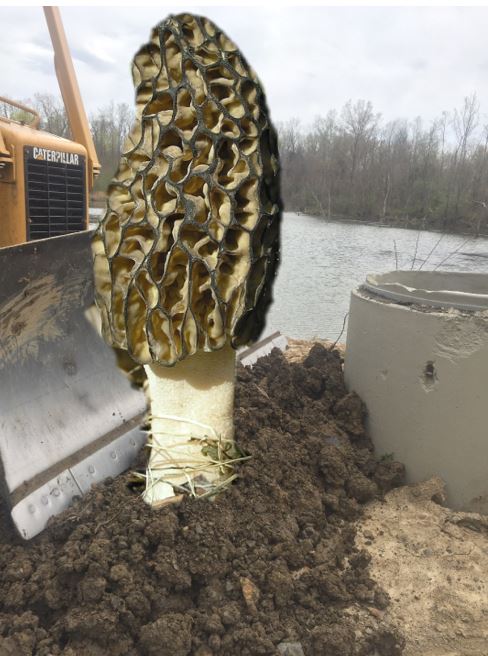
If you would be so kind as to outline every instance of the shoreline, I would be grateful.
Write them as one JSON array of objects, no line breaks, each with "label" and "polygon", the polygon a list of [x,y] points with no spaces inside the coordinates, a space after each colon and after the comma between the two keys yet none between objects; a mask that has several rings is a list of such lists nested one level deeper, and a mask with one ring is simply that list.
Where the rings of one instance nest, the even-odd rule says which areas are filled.
[{"label": "shoreline", "polygon": [[287,213],[299,216],[304,215],[330,223],[339,223],[358,224],[368,226],[381,228],[402,229],[414,231],[431,232],[439,234],[447,234],[464,236],[474,238],[488,239],[488,232],[480,232],[478,235],[471,232],[466,232],[459,230],[454,230],[442,229],[438,227],[422,226],[415,226],[402,223],[382,223],[378,221],[371,221],[335,216],[328,218],[312,212],[292,210],[283,210]]}]

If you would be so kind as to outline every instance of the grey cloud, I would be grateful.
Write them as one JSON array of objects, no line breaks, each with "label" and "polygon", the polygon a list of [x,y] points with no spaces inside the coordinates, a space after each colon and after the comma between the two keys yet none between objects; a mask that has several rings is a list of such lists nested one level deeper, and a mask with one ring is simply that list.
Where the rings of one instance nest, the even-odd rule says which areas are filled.
[{"label": "grey cloud", "polygon": [[113,64],[98,56],[94,53],[88,51],[82,48],[74,47],[76,48],[71,47],[71,53],[73,58],[76,59],[97,71],[108,71],[114,68]]},{"label": "grey cloud", "polygon": [[54,64],[52,58],[37,57],[34,55],[23,55],[19,63],[21,62],[24,65],[30,70],[39,72],[39,73],[48,75],[50,74],[54,74]]},{"label": "grey cloud", "polygon": [[428,62],[424,59],[417,59],[413,61],[411,65],[413,69],[417,71],[426,69],[428,65]]}]

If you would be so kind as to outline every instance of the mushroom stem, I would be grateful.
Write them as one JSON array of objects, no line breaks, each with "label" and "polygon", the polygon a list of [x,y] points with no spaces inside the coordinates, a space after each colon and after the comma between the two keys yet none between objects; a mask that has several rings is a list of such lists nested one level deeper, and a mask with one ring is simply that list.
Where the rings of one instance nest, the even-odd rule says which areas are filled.
[{"label": "mushroom stem", "polygon": [[150,455],[146,473],[145,501],[151,505],[158,505],[176,496],[185,489],[195,496],[211,493],[232,475],[232,461],[235,457],[233,415],[235,376],[235,350],[228,344],[219,350],[210,352],[199,352],[171,367],[156,364],[144,365],[147,375],[151,417]]}]

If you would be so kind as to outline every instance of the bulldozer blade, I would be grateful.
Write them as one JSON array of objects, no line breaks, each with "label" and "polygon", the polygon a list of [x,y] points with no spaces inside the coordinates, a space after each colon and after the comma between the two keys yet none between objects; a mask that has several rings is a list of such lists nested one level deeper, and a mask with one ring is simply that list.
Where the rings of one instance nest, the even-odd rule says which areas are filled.
[{"label": "bulldozer blade", "polygon": [[116,475],[129,467],[147,438],[141,428],[146,410],[144,392],[132,387],[130,381],[117,366],[114,352],[104,342],[90,317],[93,307],[92,259],[90,249],[91,233],[87,231],[0,249],[0,486],[19,534],[28,540],[44,529],[50,517],[66,509],[74,500],[87,492],[93,484]]}]

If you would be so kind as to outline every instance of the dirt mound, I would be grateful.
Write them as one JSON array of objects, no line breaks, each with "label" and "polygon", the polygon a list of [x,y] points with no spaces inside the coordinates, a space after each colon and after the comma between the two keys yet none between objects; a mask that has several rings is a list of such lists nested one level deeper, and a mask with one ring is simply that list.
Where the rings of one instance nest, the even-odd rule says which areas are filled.
[{"label": "dirt mound", "polygon": [[0,656],[96,655],[221,656],[294,654],[340,656],[380,655],[395,656],[402,653],[404,640],[381,616],[389,597],[369,578],[369,555],[355,546],[355,522],[362,514],[362,503],[378,497],[402,481],[403,467],[397,463],[376,461],[363,427],[364,409],[360,399],[344,389],[340,355],[316,344],[303,363],[288,363],[278,350],[258,362],[252,370],[240,368],[236,393],[236,432],[240,448],[253,456],[239,469],[240,477],[234,486],[215,500],[184,501],[180,506],[153,511],[127,485],[127,475],[98,487],[53,522],[51,526],[30,544],[16,539],[5,512],[0,521]]}]

